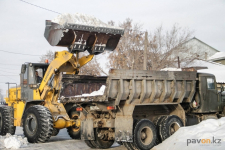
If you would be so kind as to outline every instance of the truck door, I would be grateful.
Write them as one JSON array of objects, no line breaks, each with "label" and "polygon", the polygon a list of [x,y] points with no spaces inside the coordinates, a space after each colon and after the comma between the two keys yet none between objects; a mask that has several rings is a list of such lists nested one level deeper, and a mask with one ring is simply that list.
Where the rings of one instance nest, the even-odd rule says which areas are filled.
[{"label": "truck door", "polygon": [[219,104],[218,99],[217,89],[216,84],[215,77],[213,76],[207,76],[206,79],[207,86],[206,91],[206,101],[208,101],[208,108],[210,112],[216,112],[218,109]]}]

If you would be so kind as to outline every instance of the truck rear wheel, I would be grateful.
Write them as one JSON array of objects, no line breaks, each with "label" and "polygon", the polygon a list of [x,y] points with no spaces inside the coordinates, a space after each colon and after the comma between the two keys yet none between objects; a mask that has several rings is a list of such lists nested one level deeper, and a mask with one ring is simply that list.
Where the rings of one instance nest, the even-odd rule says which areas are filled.
[{"label": "truck rear wheel", "polygon": [[169,137],[176,132],[179,128],[183,126],[183,122],[182,121],[179,117],[175,115],[170,115],[172,116],[167,116],[163,118],[159,128],[159,131],[162,142],[163,141]]},{"label": "truck rear wheel", "polygon": [[134,129],[134,143],[137,148],[143,150],[148,150],[152,148],[155,144],[156,138],[156,128],[154,124],[149,120],[145,119],[143,119],[139,121],[136,125]]},{"label": "truck rear wheel", "polygon": [[24,134],[27,138],[30,143],[37,143],[41,142],[43,143],[47,141],[48,141],[52,134],[53,130],[53,122],[51,112],[46,107],[39,105],[35,105],[33,106],[28,108],[25,112],[23,119],[23,128]]},{"label": "truck rear wheel", "polygon": [[16,126],[15,128],[14,123],[14,119],[13,108],[8,106],[0,106],[0,135],[6,135],[7,133],[11,133],[9,134],[14,135],[15,133]]},{"label": "truck rear wheel", "polygon": [[160,126],[162,121],[166,116],[161,116],[157,117],[156,119],[154,119],[153,123],[155,124],[157,133],[156,138],[157,136],[156,143],[157,144],[158,144],[162,142],[159,131]]},{"label": "truck rear wheel", "polygon": [[[68,126],[67,131],[69,135],[72,139],[80,139],[81,134],[80,127],[79,127],[75,125],[70,127],[69,128]],[[70,110],[69,115],[69,117],[72,119],[79,119],[80,113],[76,111],[76,107],[74,107]]]}]

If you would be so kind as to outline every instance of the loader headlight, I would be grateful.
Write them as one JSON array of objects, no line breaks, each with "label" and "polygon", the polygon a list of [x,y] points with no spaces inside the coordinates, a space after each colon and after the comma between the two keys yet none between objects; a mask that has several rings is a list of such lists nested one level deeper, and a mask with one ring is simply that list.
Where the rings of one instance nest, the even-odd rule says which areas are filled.
[{"label": "loader headlight", "polygon": [[29,84],[29,87],[32,88],[37,88],[37,84]]}]

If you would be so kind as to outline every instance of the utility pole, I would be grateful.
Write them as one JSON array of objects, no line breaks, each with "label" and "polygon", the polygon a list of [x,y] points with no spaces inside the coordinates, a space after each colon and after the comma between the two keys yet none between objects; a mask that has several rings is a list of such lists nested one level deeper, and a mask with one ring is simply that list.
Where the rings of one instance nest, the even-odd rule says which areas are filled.
[{"label": "utility pole", "polygon": [[146,30],[145,34],[145,38],[144,49],[144,59],[143,66],[143,70],[147,70],[147,52],[148,38],[148,34]]},{"label": "utility pole", "polygon": [[180,64],[179,55],[178,58],[178,68],[180,68]]}]

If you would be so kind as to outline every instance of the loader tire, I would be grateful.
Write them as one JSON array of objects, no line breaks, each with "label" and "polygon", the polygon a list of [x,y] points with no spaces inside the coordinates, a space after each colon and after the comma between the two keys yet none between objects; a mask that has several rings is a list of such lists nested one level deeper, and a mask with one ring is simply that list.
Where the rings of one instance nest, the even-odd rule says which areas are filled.
[{"label": "loader tire", "polygon": [[[70,127],[69,128],[68,126],[67,131],[69,135],[72,139],[81,139],[80,135],[81,137],[81,132],[80,127],[79,127],[75,125]],[[81,113],[76,111],[76,107],[73,107],[69,112],[69,117],[72,119],[78,119],[80,115],[80,114]]]},{"label": "loader tire", "polygon": [[52,136],[57,136],[60,130],[60,129],[53,128]]},{"label": "loader tire", "polygon": [[155,125],[149,120],[147,119],[143,119],[139,121],[136,125],[134,129],[134,143],[136,148],[140,150],[148,150],[152,148],[154,145],[155,147],[155,142],[157,137],[156,136],[156,129]]},{"label": "loader tire", "polygon": [[46,107],[39,105],[35,105],[31,107],[30,107],[26,110],[24,115],[23,118],[23,128],[24,134],[27,138],[29,143],[43,143],[49,140],[52,134],[53,130],[53,122],[51,112]]},{"label": "loader tire", "polygon": [[14,135],[15,133],[16,126],[15,128],[14,123],[14,117],[13,108],[8,106],[0,106],[0,135],[6,135],[7,133],[11,133],[9,134]]},{"label": "loader tire", "polygon": [[183,122],[182,121],[178,116],[174,115],[169,115],[171,116],[167,116],[163,118],[159,127],[159,131],[162,142],[163,141],[169,137],[176,132],[179,128],[183,126]]},{"label": "loader tire", "polygon": [[96,148],[96,146],[94,146],[90,140],[86,140],[84,141],[88,147],[92,148]]}]

